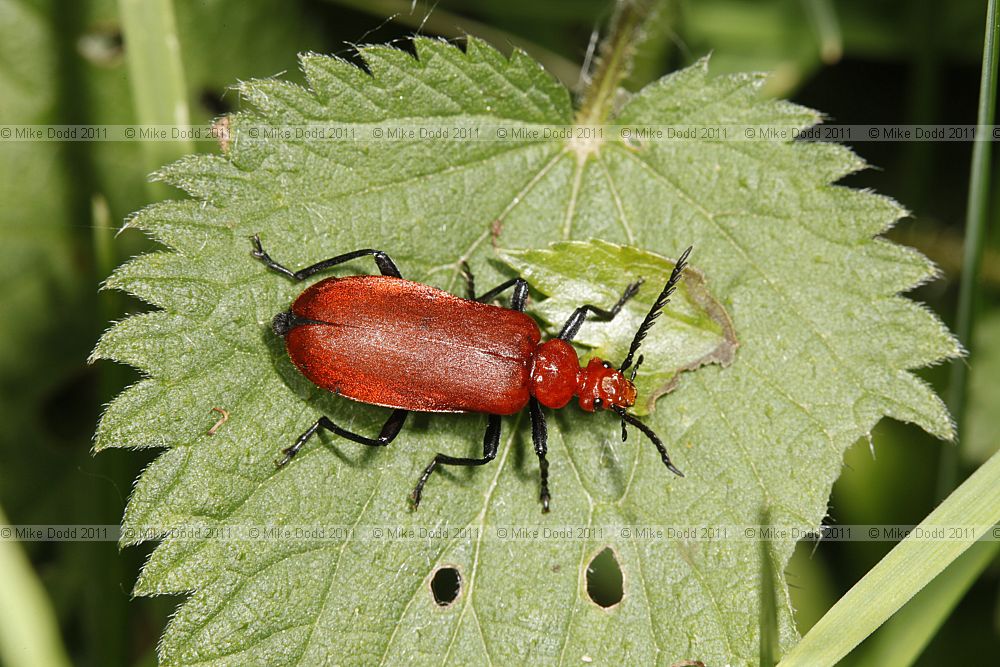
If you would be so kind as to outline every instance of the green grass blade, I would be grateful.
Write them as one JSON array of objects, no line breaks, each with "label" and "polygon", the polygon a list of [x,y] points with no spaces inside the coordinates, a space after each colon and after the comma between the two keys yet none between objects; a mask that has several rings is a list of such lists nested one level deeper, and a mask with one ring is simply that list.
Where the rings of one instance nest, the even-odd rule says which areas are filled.
[{"label": "green grass blade", "polygon": [[[172,0],[119,0],[128,69],[137,121],[141,124],[186,125],[190,123],[187,93]],[[144,142],[143,146],[147,167],[152,170],[195,151],[192,140]],[[161,190],[156,194],[166,193],[165,187],[157,185],[152,188]]]},{"label": "green grass blade", "polygon": [[[974,539],[943,541],[916,540],[911,536],[902,541],[838,602],[782,660],[780,667],[834,665],[873,632],[974,543]],[[1000,522],[1000,454],[996,454],[974,473],[919,525],[923,528],[958,525],[975,528],[977,536]]]},{"label": "green grass blade", "polygon": [[[0,653],[1,663],[10,667],[59,667],[71,664],[65,654],[54,616],[45,592],[16,540],[0,539]],[[7,518],[0,508],[0,527],[7,527]]]},{"label": "green grass blade", "polygon": [[[973,147],[967,209],[964,254],[955,327],[955,334],[971,353],[974,310],[978,289],[988,211],[991,143],[987,127],[994,123],[997,92],[997,69],[1000,46],[1000,25],[997,14],[997,0],[990,0],[987,8],[976,137]],[[961,430],[964,420],[968,378],[968,364],[963,360],[956,360],[951,367],[948,399],[949,407]],[[956,483],[960,458],[958,448],[947,448],[943,450],[938,485],[938,497],[944,497]]]},{"label": "green grass blade", "polygon": [[873,647],[864,654],[864,664],[877,665],[891,664],[905,667],[914,663],[968,590],[995,558],[1000,548],[1000,542],[978,542],[958,558],[943,572],[922,590],[873,637]]}]

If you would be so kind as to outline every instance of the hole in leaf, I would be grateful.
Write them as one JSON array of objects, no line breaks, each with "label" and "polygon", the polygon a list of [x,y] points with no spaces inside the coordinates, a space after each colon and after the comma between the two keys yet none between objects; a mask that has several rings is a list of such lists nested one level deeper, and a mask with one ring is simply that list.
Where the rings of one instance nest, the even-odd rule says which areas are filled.
[{"label": "hole in leaf", "polygon": [[601,607],[608,608],[615,606],[622,600],[624,594],[623,573],[612,548],[608,547],[603,550],[591,561],[586,574],[588,595],[593,602]]},{"label": "hole in leaf", "polygon": [[460,593],[461,587],[461,576],[459,570],[451,566],[438,569],[435,573],[430,583],[431,591],[435,601],[440,606],[445,607],[450,605],[456,600]]}]

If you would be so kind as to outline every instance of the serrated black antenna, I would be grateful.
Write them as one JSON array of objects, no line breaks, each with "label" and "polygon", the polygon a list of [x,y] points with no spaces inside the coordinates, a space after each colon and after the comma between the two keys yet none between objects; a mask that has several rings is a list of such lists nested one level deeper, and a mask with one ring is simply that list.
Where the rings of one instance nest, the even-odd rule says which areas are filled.
[{"label": "serrated black antenna", "polygon": [[630,377],[630,382],[634,382],[636,376],[638,371],[644,360],[644,355],[640,354],[637,359],[634,366],[632,367],[632,371]]},{"label": "serrated black antenna", "polygon": [[673,293],[685,267],[688,257],[694,246],[689,246],[677,261],[669,279],[661,293],[657,298],[638,329],[633,339],[628,354],[619,369],[622,373],[631,366],[635,354],[638,350],[648,331],[658,317]]}]

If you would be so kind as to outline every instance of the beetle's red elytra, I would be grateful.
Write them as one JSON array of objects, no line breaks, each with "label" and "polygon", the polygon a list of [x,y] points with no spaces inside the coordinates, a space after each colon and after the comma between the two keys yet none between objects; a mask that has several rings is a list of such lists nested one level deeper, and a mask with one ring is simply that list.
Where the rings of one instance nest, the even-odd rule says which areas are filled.
[{"label": "beetle's red elytra", "polygon": [[421,412],[478,412],[502,415],[518,413],[528,404],[531,362],[541,336],[537,323],[523,313],[460,298],[427,285],[385,276],[349,276],[341,278],[328,278],[306,289],[294,302],[290,311],[296,322],[317,322],[291,327],[286,336],[288,354],[295,365],[314,384],[360,402]]},{"label": "beetle's red elytra", "polygon": [[[641,281],[629,284],[616,304],[607,310],[588,304],[576,309],[555,338],[542,342],[538,324],[523,312],[529,288],[524,279],[514,278],[477,297],[468,271],[468,298],[461,298],[434,287],[403,279],[393,261],[384,252],[367,248],[333,257],[295,272],[271,260],[255,234],[252,255],[270,269],[298,282],[360,256],[372,256],[382,275],[357,275],[327,278],[305,289],[288,310],[275,316],[271,328],[285,339],[289,357],[302,374],[318,386],[357,401],[394,409],[376,439],[348,431],[322,416],[284,451],[278,466],[285,466],[320,427],[352,441],[371,446],[386,446],[397,437],[409,412],[477,412],[489,415],[482,458],[464,458],[438,453],[422,473],[410,497],[414,508],[419,506],[425,484],[438,465],[479,466],[494,460],[499,446],[500,417],[530,409],[533,445],[540,464],[540,498],[543,512],[549,511],[547,428],[542,406],[558,410],[577,397],[581,410],[609,409],[621,416],[623,440],[629,423],[644,433],[657,448],[666,467],[681,477],[658,436],[627,409],[635,404],[637,392],[633,381],[643,356],[633,360],[645,336],[676,288],[691,249],[687,249],[676,263],[671,276],[636,333],[624,362],[617,368],[595,357],[583,368],[571,342],[589,314],[600,320],[612,320],[640,288]],[[513,287],[509,309],[489,304],[499,295]]]}]

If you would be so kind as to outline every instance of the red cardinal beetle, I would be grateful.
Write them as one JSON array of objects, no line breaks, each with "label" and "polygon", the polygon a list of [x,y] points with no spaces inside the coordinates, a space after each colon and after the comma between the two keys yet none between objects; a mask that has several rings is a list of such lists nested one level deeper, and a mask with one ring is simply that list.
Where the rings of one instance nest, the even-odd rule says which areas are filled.
[{"label": "red cardinal beetle", "polygon": [[[297,368],[315,385],[356,401],[395,409],[375,439],[350,432],[323,415],[287,449],[277,466],[285,466],[320,428],[366,446],[386,446],[397,437],[409,412],[480,412],[488,415],[482,458],[467,458],[438,453],[421,475],[410,497],[415,508],[419,505],[425,484],[438,465],[481,466],[496,458],[500,435],[500,417],[529,409],[534,449],[540,463],[540,498],[543,513],[549,511],[547,428],[542,406],[554,409],[565,407],[575,395],[583,411],[612,410],[621,417],[623,441],[627,436],[626,423],[635,426],[653,442],[669,471],[684,476],[672,463],[659,436],[627,410],[636,403],[635,376],[643,356],[632,361],[645,336],[671,296],[681,276],[691,248],[680,256],[668,281],[635,334],[626,358],[618,368],[596,357],[583,367],[570,343],[589,314],[604,321],[613,319],[640,288],[641,280],[629,285],[615,305],[607,310],[588,304],[575,309],[556,337],[543,343],[537,323],[523,312],[529,287],[522,278],[514,278],[477,297],[471,276],[467,271],[468,297],[464,299],[434,287],[403,279],[394,262],[382,250],[364,249],[339,255],[294,272],[271,259],[255,234],[252,255],[270,269],[298,282],[359,257],[372,256],[381,274],[327,278],[305,289],[288,310],[273,317],[274,334],[285,338],[288,355]],[[509,309],[489,304],[510,287],[514,289]]]}]

